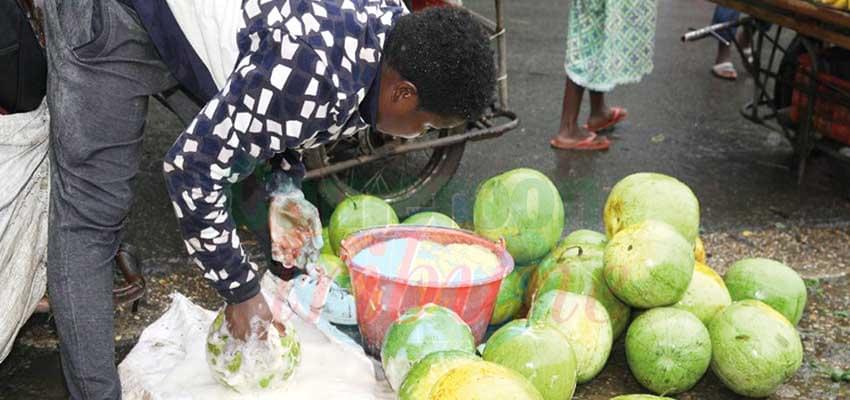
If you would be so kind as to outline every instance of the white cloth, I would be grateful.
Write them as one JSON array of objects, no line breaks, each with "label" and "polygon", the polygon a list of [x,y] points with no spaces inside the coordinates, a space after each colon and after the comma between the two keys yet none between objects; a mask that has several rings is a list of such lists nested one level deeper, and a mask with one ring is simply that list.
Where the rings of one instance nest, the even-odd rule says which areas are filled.
[{"label": "white cloth", "polygon": [[237,43],[237,33],[244,25],[241,0],[166,0],[177,22],[190,44],[209,71],[218,89],[223,88],[227,79],[233,71],[239,54]]},{"label": "white cloth", "polygon": [[42,104],[36,111],[0,116],[0,169],[3,173],[0,182],[0,300],[0,363],[11,350],[17,333],[33,312],[38,301],[43,297],[46,287],[46,271],[47,229],[49,202],[49,162],[48,153],[49,115],[46,103]]},{"label": "white cloth", "polygon": [[340,399],[363,400],[389,400],[395,397],[385,381],[376,377],[375,363],[365,355],[361,347],[324,320],[309,322],[314,319],[307,315],[296,316],[286,302],[281,303],[272,299],[285,299],[290,288],[266,274],[262,282],[263,293],[270,302],[274,313],[277,306],[283,315],[289,314],[301,345],[301,363],[287,386],[278,390],[246,394],[239,394],[214,381],[205,360],[206,335],[215,313],[197,306],[180,294],[174,294],[172,304],[166,313],[143,332],[138,343],[119,366],[124,400],[131,400],[247,400],[278,399],[319,400]]}]

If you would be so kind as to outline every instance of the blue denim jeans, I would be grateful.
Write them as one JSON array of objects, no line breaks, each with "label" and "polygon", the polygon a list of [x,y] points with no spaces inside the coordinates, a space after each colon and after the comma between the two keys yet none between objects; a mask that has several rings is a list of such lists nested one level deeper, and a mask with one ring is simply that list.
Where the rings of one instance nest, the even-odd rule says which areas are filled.
[{"label": "blue denim jeans", "polygon": [[[718,5],[715,9],[714,15],[711,23],[712,25],[722,23],[734,21],[738,20],[740,17],[740,12],[736,10],[727,8]],[[728,28],[717,32],[721,37],[730,42],[734,41],[735,35],[738,27],[733,28]]]},{"label": "blue denim jeans", "polygon": [[67,387],[73,400],[116,400],[121,398],[121,388],[114,358],[113,302],[112,298],[114,259],[119,246],[121,230],[132,201],[133,179],[138,171],[141,158],[141,143],[149,96],[174,85],[174,81],[133,11],[113,0],[46,0],[45,6],[48,64],[47,100],[51,111],[50,133],[51,181],[47,272],[49,296],[60,340],[60,355]]}]

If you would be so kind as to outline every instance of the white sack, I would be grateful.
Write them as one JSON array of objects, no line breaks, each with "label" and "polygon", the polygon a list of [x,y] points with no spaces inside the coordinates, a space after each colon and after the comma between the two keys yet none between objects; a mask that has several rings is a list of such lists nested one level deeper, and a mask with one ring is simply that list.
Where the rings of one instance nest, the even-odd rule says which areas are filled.
[{"label": "white sack", "polygon": [[49,202],[49,165],[48,152],[49,118],[47,106],[44,102],[36,111],[6,115],[0,115],[0,300],[0,363],[11,351],[17,333],[33,312],[38,301],[43,297],[46,287],[46,276],[47,230]]},{"label": "white sack", "polygon": [[232,400],[265,399],[332,400],[336,399],[357,400],[387,400],[395,398],[385,381],[376,378],[375,363],[366,356],[361,347],[324,320],[313,323],[308,315],[295,315],[287,302],[274,302],[274,298],[286,298],[289,292],[276,287],[279,282],[267,273],[262,282],[263,291],[276,314],[275,306],[280,307],[283,315],[289,315],[301,344],[302,361],[287,386],[278,390],[239,394],[214,381],[205,360],[206,335],[216,313],[197,306],[181,294],[173,293],[171,306],[163,316],[143,331],[138,343],[119,366],[124,400]]}]

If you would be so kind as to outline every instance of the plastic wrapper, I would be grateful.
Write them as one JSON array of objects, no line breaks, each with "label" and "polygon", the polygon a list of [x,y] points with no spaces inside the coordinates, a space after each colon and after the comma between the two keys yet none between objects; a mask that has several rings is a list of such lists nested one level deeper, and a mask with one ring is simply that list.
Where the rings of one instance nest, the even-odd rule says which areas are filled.
[{"label": "plastic wrapper", "polygon": [[207,333],[215,317],[215,312],[199,307],[182,295],[174,293],[172,304],[165,314],[142,333],[138,343],[119,366],[124,400],[199,400],[215,399],[228,400],[281,399],[316,400],[339,399],[366,400],[389,400],[395,397],[382,377],[374,361],[366,356],[361,347],[326,321],[316,316],[294,311],[286,301],[290,288],[267,274],[261,282],[264,294],[269,301],[273,312],[295,328],[301,348],[301,362],[290,379],[279,389],[249,393],[238,393],[215,381],[205,358]]}]

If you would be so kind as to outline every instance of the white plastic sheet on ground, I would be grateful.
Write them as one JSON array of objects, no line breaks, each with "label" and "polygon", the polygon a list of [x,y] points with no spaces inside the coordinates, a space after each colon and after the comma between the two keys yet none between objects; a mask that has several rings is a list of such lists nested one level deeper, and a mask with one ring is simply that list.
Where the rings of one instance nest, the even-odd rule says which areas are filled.
[{"label": "white plastic sheet on ground", "polygon": [[45,102],[36,111],[0,116],[0,217],[0,300],[0,363],[11,351],[17,333],[33,312],[37,303],[43,297],[46,287],[46,269],[47,229],[49,202],[49,165],[48,152],[49,118],[47,107]]},{"label": "white plastic sheet on ground", "polygon": [[274,312],[290,318],[301,344],[302,361],[287,386],[278,390],[241,394],[228,389],[214,381],[205,360],[205,346],[207,332],[216,312],[201,308],[182,295],[174,293],[170,307],[163,316],[143,331],[138,343],[119,366],[124,400],[221,400],[263,399],[332,400],[336,399],[357,400],[393,400],[394,395],[384,380],[376,377],[375,363],[367,357],[360,346],[324,320],[316,321],[309,315],[294,313],[286,301],[275,301],[275,299],[286,299],[289,291],[277,285],[281,283],[267,273],[262,282],[263,293],[270,302]]}]

